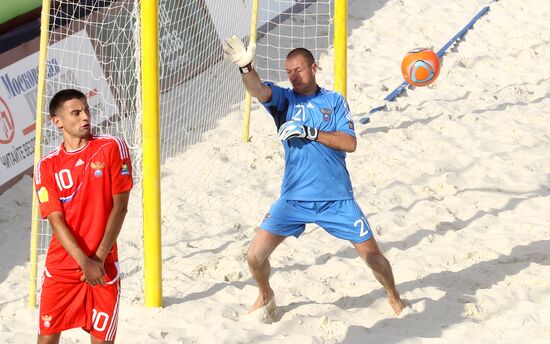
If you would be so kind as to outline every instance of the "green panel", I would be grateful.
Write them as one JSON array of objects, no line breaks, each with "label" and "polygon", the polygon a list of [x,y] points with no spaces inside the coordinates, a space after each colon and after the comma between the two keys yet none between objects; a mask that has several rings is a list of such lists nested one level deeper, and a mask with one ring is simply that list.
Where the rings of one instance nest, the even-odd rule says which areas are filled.
[{"label": "green panel", "polygon": [[0,25],[20,15],[24,14],[40,7],[41,8],[42,0],[0,0]]}]

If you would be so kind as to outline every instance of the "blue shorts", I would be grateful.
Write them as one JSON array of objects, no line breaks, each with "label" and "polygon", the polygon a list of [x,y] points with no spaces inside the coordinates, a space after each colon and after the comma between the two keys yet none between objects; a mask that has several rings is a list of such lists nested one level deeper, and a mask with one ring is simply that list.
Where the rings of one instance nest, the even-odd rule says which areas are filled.
[{"label": "blue shorts", "polygon": [[274,203],[269,211],[266,215],[260,227],[274,234],[284,236],[293,236],[298,237],[305,229],[305,224],[310,223],[314,223],[320,226],[332,235],[338,238],[348,240],[355,243],[364,242],[372,237],[372,232],[369,223],[354,199],[331,201],[300,201],[280,199]]}]

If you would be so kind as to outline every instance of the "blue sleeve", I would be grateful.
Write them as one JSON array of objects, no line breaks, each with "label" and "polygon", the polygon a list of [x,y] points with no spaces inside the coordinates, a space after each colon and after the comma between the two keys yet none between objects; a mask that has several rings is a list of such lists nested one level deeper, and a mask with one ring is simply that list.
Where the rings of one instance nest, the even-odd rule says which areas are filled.
[{"label": "blue sleeve", "polygon": [[272,93],[271,100],[262,104],[271,115],[274,119],[277,129],[284,123],[286,122],[286,115],[288,110],[289,104],[288,98],[287,98],[285,93],[285,89],[278,86],[270,82],[264,82],[264,84],[271,87]]},{"label": "blue sleeve", "polygon": [[355,131],[354,124],[352,119],[352,115],[347,102],[339,93],[336,99],[335,111],[335,115],[337,120],[336,126],[337,126],[336,130],[341,131],[345,133],[354,137],[356,136]]}]

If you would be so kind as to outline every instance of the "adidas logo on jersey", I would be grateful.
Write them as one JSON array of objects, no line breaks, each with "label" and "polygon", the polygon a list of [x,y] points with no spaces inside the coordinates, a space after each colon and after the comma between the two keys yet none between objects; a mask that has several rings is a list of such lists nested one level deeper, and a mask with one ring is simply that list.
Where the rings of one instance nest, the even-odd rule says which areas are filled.
[{"label": "adidas logo on jersey", "polygon": [[77,162],[76,162],[74,166],[76,167],[84,164],[84,161],[83,160],[79,158]]}]

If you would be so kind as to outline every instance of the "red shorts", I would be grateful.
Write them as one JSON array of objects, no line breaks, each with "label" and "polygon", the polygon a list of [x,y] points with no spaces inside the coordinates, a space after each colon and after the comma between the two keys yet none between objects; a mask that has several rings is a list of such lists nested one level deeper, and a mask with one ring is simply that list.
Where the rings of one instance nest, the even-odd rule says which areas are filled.
[{"label": "red shorts", "polygon": [[91,286],[87,283],[79,281],[82,275],[81,270],[63,270],[49,271],[45,269],[42,284],[39,308],[39,334],[44,335],[56,334],[72,328],[81,327],[96,338],[107,341],[114,341],[116,334],[118,319],[120,292],[120,279],[118,262],[105,265],[107,274],[106,285]]}]

